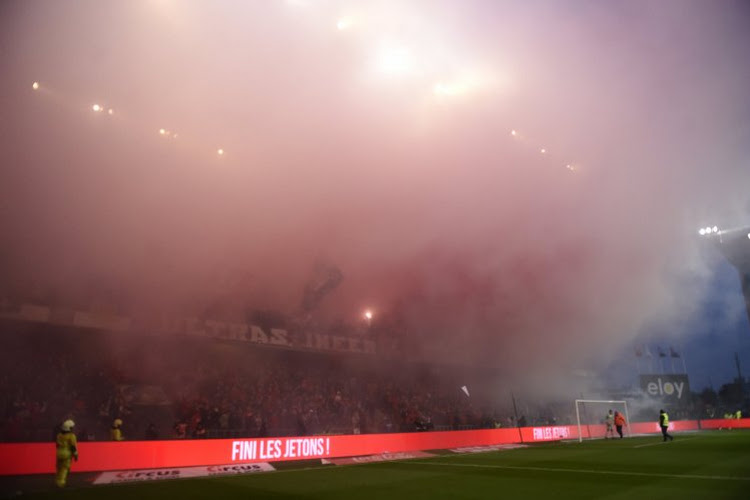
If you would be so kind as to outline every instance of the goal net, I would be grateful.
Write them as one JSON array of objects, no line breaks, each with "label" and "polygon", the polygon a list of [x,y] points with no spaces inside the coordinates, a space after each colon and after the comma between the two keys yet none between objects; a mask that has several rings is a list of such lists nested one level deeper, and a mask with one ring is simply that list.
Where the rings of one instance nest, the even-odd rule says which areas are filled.
[{"label": "goal net", "polygon": [[[620,437],[614,425],[614,416],[618,413],[622,414],[625,419],[625,425],[623,425],[623,435],[630,436],[629,425],[630,421],[628,411],[627,402],[623,400],[593,400],[575,399],[577,427],[578,426],[579,443],[585,438],[595,438]],[[611,431],[607,426],[609,410],[612,410],[612,426]]]}]

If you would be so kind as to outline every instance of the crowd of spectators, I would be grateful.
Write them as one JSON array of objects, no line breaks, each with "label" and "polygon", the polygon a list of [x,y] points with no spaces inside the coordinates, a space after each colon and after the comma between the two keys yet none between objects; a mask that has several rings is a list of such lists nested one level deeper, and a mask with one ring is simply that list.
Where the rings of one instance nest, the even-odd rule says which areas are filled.
[{"label": "crowd of spectators", "polygon": [[[490,397],[483,397],[481,377],[472,384],[471,398],[461,388],[457,373],[449,367],[411,363],[364,354],[305,352],[207,339],[179,337],[128,337],[98,331],[39,325],[1,324],[0,338],[5,350],[4,368],[0,375],[0,441],[49,441],[63,419],[75,419],[79,440],[107,440],[113,420],[122,418],[124,439],[186,439],[403,432],[565,424],[575,423],[569,402],[532,408],[530,404],[518,404],[522,409],[517,421],[508,405],[496,412]],[[673,419],[690,418],[690,414],[675,408]],[[636,408],[631,416],[640,417]],[[647,413],[644,420],[654,417]]]},{"label": "crowd of spectators", "polygon": [[79,429],[85,439],[93,436],[93,431],[125,410],[125,404],[114,389],[120,384],[123,374],[117,369],[117,363],[103,352],[88,351],[88,339],[63,330],[52,336],[46,331],[23,331],[21,335],[3,335],[4,367],[0,376],[0,410],[2,417],[0,424],[0,438],[4,441],[25,441],[48,440],[53,434],[55,425],[69,416],[76,415],[79,419]]},{"label": "crowd of spectators", "polygon": [[345,433],[349,434],[423,430],[442,428],[478,426],[482,423],[482,416],[455,384],[451,386],[441,384],[435,377],[417,370],[393,370],[391,366],[372,360],[359,359],[354,363],[342,360],[340,356],[285,352],[266,355],[243,363],[222,358],[225,363],[215,363],[212,359],[191,360],[193,364],[191,371],[174,367],[169,373],[180,373],[178,380],[164,381],[165,388],[172,398],[177,419],[173,428],[177,437],[251,437]]},{"label": "crowd of spectators", "polygon": [[[81,440],[106,440],[112,419],[122,418],[125,439],[169,439],[389,432],[494,426],[488,412],[480,412],[455,384],[445,383],[432,368],[398,366],[372,356],[299,352],[219,342],[208,339],[118,339],[115,335],[42,325],[19,333],[4,325],[2,336],[7,357],[0,383],[0,441],[32,441],[49,440],[54,428],[65,418],[75,418]],[[153,392],[156,387],[161,395],[160,401],[143,401],[142,392]]]}]

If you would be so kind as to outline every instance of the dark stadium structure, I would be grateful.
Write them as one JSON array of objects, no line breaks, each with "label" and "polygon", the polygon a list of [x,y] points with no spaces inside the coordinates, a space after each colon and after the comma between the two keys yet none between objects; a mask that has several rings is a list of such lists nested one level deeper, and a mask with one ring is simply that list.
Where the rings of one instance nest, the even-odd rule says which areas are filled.
[{"label": "dark stadium structure", "polygon": [[738,272],[745,300],[748,317],[750,321],[750,226],[744,227],[710,232],[706,231],[705,235],[710,237],[720,250],[725,257],[735,268]]}]

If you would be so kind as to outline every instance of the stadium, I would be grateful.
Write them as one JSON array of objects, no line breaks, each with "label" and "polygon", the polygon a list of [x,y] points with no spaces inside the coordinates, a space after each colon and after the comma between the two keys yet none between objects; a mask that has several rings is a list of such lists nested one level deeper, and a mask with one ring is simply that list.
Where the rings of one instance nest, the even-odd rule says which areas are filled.
[{"label": "stadium", "polygon": [[127,2],[8,0],[0,4],[0,165],[0,344],[0,498],[494,498],[747,498],[750,486],[750,250],[750,205],[747,190],[749,7],[741,2],[634,2],[434,0],[382,1],[270,0],[266,2],[142,0]]}]

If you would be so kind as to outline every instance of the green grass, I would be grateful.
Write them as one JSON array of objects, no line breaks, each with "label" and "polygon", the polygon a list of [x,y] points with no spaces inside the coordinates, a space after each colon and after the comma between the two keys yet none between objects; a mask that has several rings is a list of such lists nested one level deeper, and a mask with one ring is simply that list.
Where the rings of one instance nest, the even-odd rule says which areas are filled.
[{"label": "green grass", "polygon": [[561,499],[699,499],[750,499],[750,431],[725,431],[687,434],[677,434],[674,442],[661,444],[661,436],[640,437],[618,440],[538,445],[523,449],[468,455],[445,454],[435,458],[349,466],[312,466],[298,463],[275,472],[252,475],[90,487],[74,487],[68,490],[36,493],[32,498],[105,498],[109,500],[128,499],[201,498],[240,499],[278,498],[365,499],[390,500],[424,498],[482,499],[486,498]]}]

